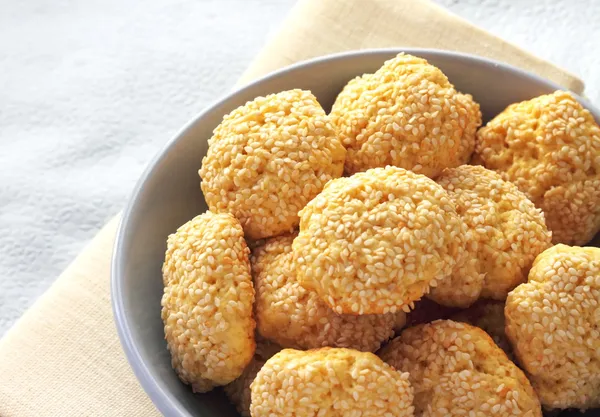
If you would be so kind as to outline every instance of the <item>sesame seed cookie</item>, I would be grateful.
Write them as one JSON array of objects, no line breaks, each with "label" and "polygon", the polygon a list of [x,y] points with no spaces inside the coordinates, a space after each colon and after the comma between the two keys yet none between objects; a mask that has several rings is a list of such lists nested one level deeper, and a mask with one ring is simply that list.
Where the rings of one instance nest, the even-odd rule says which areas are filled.
[{"label": "sesame seed cookie", "polygon": [[528,282],[519,286],[508,295],[505,308],[506,332],[520,363],[526,371],[544,406],[550,409],[578,408],[583,409],[600,407],[600,248],[590,247],[571,247],[560,244],[547,250],[538,256],[529,274]]},{"label": "sesame seed cookie", "polygon": [[345,165],[346,172],[351,174],[372,168],[394,165],[435,178],[444,168],[458,166],[467,162],[474,148],[476,130],[481,124],[480,106],[468,95],[459,93],[440,70],[423,59],[407,54],[400,54],[387,62],[373,74],[366,74],[350,81],[336,99],[331,112],[332,120],[337,127],[342,141],[348,152]]},{"label": "sesame seed cookie", "polygon": [[509,292],[519,284],[525,282],[530,268],[536,256],[551,246],[551,235],[546,226],[543,213],[513,184],[503,180],[500,174],[480,166],[463,165],[459,167],[444,170],[436,180],[448,193],[469,230],[466,249],[469,254],[467,263],[454,271],[450,278],[439,282],[428,296],[438,303],[454,307],[467,308],[480,297],[504,300]]},{"label": "sesame seed cookie", "polygon": [[299,223],[298,213],[310,200],[318,194],[329,180],[342,174],[346,151],[337,136],[333,126],[315,97],[307,90],[291,90],[254,99],[225,116],[209,141],[209,148],[198,174],[202,177],[201,187],[211,212],[232,212],[241,223],[247,238],[254,240],[278,235],[293,230]]},{"label": "sesame seed cookie", "polygon": [[428,324],[424,324],[406,329],[379,352],[379,357],[399,371],[409,373],[409,380],[414,389],[415,416],[439,417],[468,416],[484,417],[492,415],[513,416],[542,417],[541,405],[531,385],[521,370],[509,360],[505,354],[482,329],[449,320],[439,320]]},{"label": "sesame seed cookie", "polygon": [[345,178],[335,179],[328,183],[323,191],[300,212],[300,233],[293,243],[294,259],[298,281],[306,288],[315,291],[337,314],[381,314],[406,310],[440,280],[450,275],[456,263],[464,257],[465,225],[456,212],[454,204],[441,186],[425,176],[401,168],[391,167],[377,168]]},{"label": "sesame seed cookie", "polygon": [[340,417],[344,416],[379,417],[383,416],[396,417],[412,417],[414,408],[412,404],[413,394],[407,374],[396,371],[372,353],[340,348],[324,348],[307,351],[285,349],[268,360],[258,373],[251,387],[251,416],[290,417]]},{"label": "sesame seed cookie", "polygon": [[252,252],[251,264],[256,293],[255,312],[258,332],[264,337],[274,341],[285,348],[308,349],[328,346],[351,348],[363,351],[376,351],[386,341],[393,336],[395,326],[401,327],[405,319],[404,311],[379,315],[353,315],[337,314],[322,301],[315,292],[305,289],[298,283],[293,262],[292,242],[297,234],[291,234],[268,239],[264,245],[257,248]]},{"label": "sesame seed cookie", "polygon": [[478,131],[476,145],[477,161],[490,169],[500,172],[506,180],[511,181],[544,211],[547,225],[553,234],[553,242],[574,245],[586,245],[600,230],[600,128],[589,111],[583,108],[571,93],[564,91],[557,91],[552,94],[539,96],[531,100],[518,103],[509,106]]},{"label": "sesame seed cookie", "polygon": [[227,384],[240,376],[255,352],[253,305],[255,295],[250,271],[249,252],[245,242],[241,225],[232,215],[206,212],[181,226],[176,232],[168,237],[166,254],[163,266],[163,280],[165,286],[161,304],[165,335],[172,359],[172,365],[181,380],[191,385],[194,392],[206,392],[217,386]]}]

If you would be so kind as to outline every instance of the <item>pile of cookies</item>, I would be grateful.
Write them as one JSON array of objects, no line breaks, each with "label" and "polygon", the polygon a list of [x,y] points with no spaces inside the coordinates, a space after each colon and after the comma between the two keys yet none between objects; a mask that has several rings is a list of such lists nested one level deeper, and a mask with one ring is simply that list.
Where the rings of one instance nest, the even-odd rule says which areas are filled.
[{"label": "pile of cookies", "polygon": [[208,211],[187,222],[168,238],[163,273],[162,319],[174,370],[196,393],[222,386],[242,416],[542,416],[542,410],[600,408],[600,249],[567,245],[586,245],[600,229],[600,127],[570,93],[561,91],[512,105],[483,126],[479,106],[470,95],[459,93],[440,70],[421,58],[400,53],[375,72],[352,79],[340,93],[328,115],[309,91],[292,90],[257,98],[225,116],[211,138],[199,172]]}]

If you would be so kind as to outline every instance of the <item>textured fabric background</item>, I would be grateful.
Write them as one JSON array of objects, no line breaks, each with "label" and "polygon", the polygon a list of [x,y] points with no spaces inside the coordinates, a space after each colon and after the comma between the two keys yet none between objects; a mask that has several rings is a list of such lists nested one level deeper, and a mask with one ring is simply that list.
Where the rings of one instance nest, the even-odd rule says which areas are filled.
[{"label": "textured fabric background", "polygon": [[[60,0],[49,2],[40,0],[0,1],[0,336],[49,285],[102,225],[123,206],[134,183],[148,161],[183,124],[211,102],[227,92],[295,1],[289,0]],[[449,9],[488,30],[578,74],[587,82],[587,96],[600,105],[600,52],[594,39],[600,38],[600,2],[593,0],[566,1],[546,0],[436,0]]]}]

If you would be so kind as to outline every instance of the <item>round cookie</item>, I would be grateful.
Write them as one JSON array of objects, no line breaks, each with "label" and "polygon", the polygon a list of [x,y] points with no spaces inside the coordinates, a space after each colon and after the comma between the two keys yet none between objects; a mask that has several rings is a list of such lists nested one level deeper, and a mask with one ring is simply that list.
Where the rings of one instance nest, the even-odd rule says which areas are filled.
[{"label": "round cookie", "polygon": [[346,151],[337,137],[333,126],[314,96],[309,91],[291,90],[254,99],[225,116],[209,141],[209,148],[198,174],[202,177],[201,187],[210,210],[216,212],[230,212],[238,218],[248,239],[254,240],[277,235],[293,230],[299,223],[298,213],[310,200],[318,194],[329,180],[342,174]]},{"label": "round cookie", "polygon": [[535,205],[544,211],[547,225],[553,234],[553,242],[574,245],[586,245],[600,230],[600,128],[589,111],[583,108],[573,95],[565,91],[557,91],[552,94],[539,96],[531,100],[510,105],[478,131],[476,147],[477,161],[490,169],[500,172],[506,180],[511,181],[532,200]]},{"label": "round cookie", "polygon": [[454,167],[468,162],[474,147],[476,129],[481,125],[481,115],[478,104],[468,95],[459,93],[440,70],[421,58],[402,53],[387,62],[373,74],[366,74],[350,81],[338,96],[332,108],[331,117],[348,152],[345,165],[346,172],[351,174],[372,168],[393,165],[432,177],[437,176],[445,167]]},{"label": "round cookie", "polygon": [[380,351],[379,356],[386,362],[401,372],[408,372],[410,382],[414,389],[415,416],[440,417],[465,416],[473,415],[478,416],[496,415],[500,416],[521,415],[532,417],[542,417],[541,405],[531,385],[521,370],[509,360],[505,354],[483,330],[469,325],[448,320],[439,320],[428,324],[424,324],[406,329]]},{"label": "round cookie", "polygon": [[338,314],[331,309],[312,291],[305,289],[298,283],[293,262],[292,242],[297,234],[291,234],[268,239],[264,245],[256,248],[253,252],[251,258],[252,271],[256,293],[255,312],[258,332],[264,337],[274,341],[285,348],[308,349],[328,346],[351,348],[363,351],[376,351],[382,344],[393,336],[395,326],[401,326],[405,319],[404,311],[379,315],[350,315]]},{"label": "round cookie", "polygon": [[250,272],[249,254],[239,222],[231,214],[214,214],[207,211],[181,226],[175,233],[169,236],[163,269],[164,294],[161,301],[165,335],[172,359],[172,365],[181,380],[191,385],[194,392],[206,392],[217,386],[224,385],[239,377],[254,355],[255,347],[254,331],[255,325],[253,314],[254,290]]},{"label": "round cookie", "polygon": [[529,274],[528,282],[520,285],[509,294],[505,308],[506,332],[520,364],[524,367],[545,408],[552,409],[576,408],[585,409],[600,407],[600,248],[590,247],[571,247],[559,244],[547,250],[538,256]]},{"label": "round cookie", "polygon": [[450,275],[456,263],[464,258],[465,226],[457,214],[453,203],[443,188],[427,177],[398,167],[377,168],[345,178],[330,181],[323,191],[300,212],[300,233],[293,243],[294,259],[298,281],[306,288],[314,290],[326,304],[340,314],[374,314],[393,313],[408,308],[440,280]]},{"label": "round cookie", "polygon": [[504,300],[509,291],[527,279],[527,274],[536,256],[551,246],[551,235],[547,230],[543,213],[513,184],[503,180],[499,174],[479,166],[464,165],[459,167],[444,170],[436,181],[447,191],[456,206],[457,213],[461,216],[467,227],[469,235],[466,246],[469,261],[463,266],[455,270],[449,279],[441,281],[428,296],[437,303],[453,307],[467,308],[480,297]]},{"label": "round cookie", "polygon": [[413,395],[407,374],[398,372],[371,353],[341,348],[323,348],[314,350],[304,351],[285,349],[268,360],[258,373],[251,386],[251,416],[287,417],[291,416],[314,417],[336,417],[351,416],[374,417],[413,417]]}]

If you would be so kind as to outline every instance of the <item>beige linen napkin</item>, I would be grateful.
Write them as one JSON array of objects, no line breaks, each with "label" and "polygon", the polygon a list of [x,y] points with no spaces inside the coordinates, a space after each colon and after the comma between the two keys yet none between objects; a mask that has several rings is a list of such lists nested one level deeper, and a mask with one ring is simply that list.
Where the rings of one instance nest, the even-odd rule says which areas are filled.
[{"label": "beige linen napkin", "polygon": [[[4,337],[0,342],[0,417],[47,416],[151,416],[159,414],[137,382],[122,352],[112,319],[109,288],[109,270],[117,219],[112,219],[52,286]],[[535,72],[577,92],[581,92],[583,85],[577,78],[473,26],[425,0],[301,0],[284,23],[281,30],[263,50],[241,80],[245,82],[282,66],[319,55],[353,49],[395,46],[453,49],[494,58]]]}]

